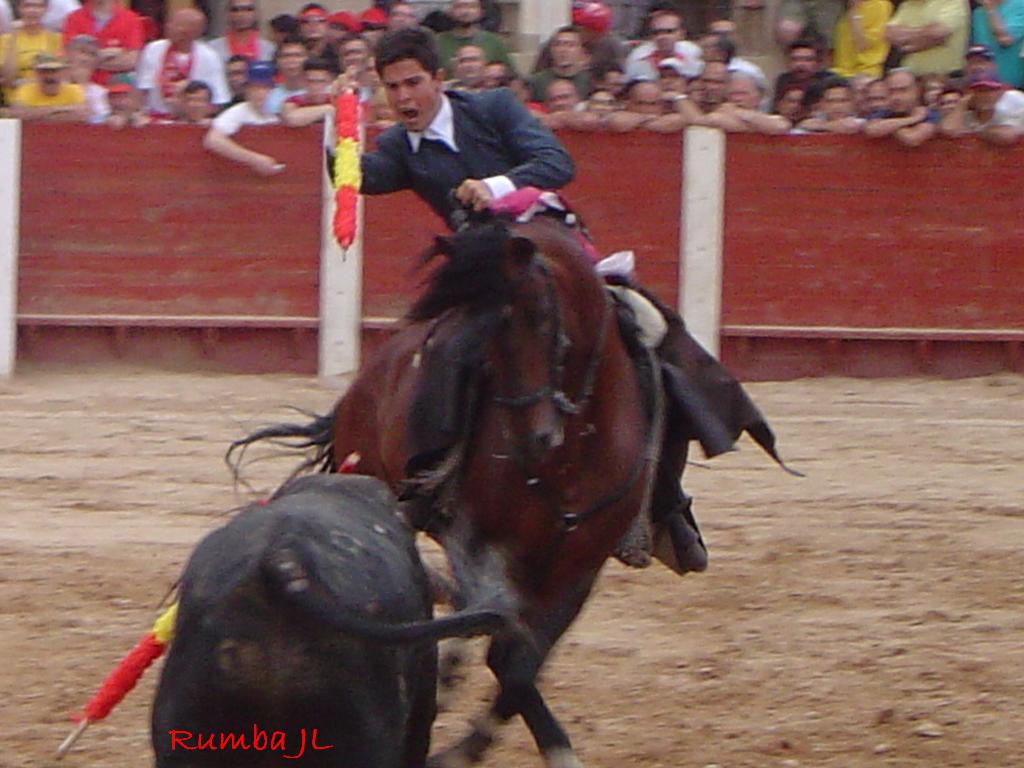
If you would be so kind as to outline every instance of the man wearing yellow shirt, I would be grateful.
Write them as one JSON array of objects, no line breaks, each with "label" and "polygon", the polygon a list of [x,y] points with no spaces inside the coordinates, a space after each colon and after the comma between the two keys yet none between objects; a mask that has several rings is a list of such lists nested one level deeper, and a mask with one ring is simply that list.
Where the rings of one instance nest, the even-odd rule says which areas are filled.
[{"label": "man wearing yellow shirt", "polygon": [[66,82],[67,64],[58,57],[46,53],[37,55],[34,67],[35,81],[19,86],[14,92],[8,112],[10,117],[25,120],[39,120],[69,122],[85,122],[89,116],[83,89],[79,85]]},{"label": "man wearing yellow shirt", "polygon": [[832,70],[846,78],[865,75],[875,78],[882,76],[884,63],[888,55],[890,47],[885,35],[886,25],[892,16],[893,8],[890,0],[850,0],[847,9],[837,24],[834,37],[833,63]]},{"label": "man wearing yellow shirt", "polygon": [[33,79],[32,73],[33,63],[37,54],[42,53],[57,55],[61,53],[62,43],[60,34],[46,29],[41,23],[47,7],[46,0],[20,0],[18,7],[20,26],[8,34],[0,35],[0,82],[4,87],[4,94],[9,99],[17,86]]},{"label": "man wearing yellow shirt", "polygon": [[969,32],[969,8],[967,0],[903,0],[886,27],[886,37],[893,47],[902,54],[901,66],[919,76],[930,74],[946,75],[963,68]]}]

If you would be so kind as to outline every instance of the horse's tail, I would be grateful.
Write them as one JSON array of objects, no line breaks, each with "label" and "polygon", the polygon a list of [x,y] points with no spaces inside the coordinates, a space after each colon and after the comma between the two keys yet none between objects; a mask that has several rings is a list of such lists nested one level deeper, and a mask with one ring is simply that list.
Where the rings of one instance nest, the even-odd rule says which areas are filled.
[{"label": "horse's tail", "polygon": [[309,470],[324,472],[336,471],[337,465],[335,459],[334,442],[335,412],[323,415],[303,411],[299,411],[312,418],[310,422],[303,424],[284,423],[261,428],[231,443],[225,454],[225,459],[236,481],[240,481],[240,472],[247,448],[254,443],[265,441],[290,451],[307,453],[307,456],[291,475],[293,477]]}]

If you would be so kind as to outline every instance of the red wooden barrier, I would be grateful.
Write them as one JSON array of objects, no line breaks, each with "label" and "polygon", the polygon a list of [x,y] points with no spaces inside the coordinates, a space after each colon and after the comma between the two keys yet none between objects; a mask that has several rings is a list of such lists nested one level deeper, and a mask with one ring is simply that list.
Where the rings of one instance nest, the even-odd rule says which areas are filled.
[{"label": "red wooden barrier", "polygon": [[[1024,273],[1024,196],[1017,169],[1024,165],[1024,148],[994,149],[971,141],[938,142],[914,151],[860,138],[733,137],[728,143],[723,302],[723,358],[746,378],[768,378],[838,372],[866,375],[927,371],[960,374],[1019,367],[1024,333],[1024,296],[1017,279]],[[249,131],[243,140],[287,163],[287,173],[265,180],[202,151],[200,130],[166,125],[118,133],[102,128],[26,124],[24,134],[19,291],[19,353],[22,359],[75,361],[119,357],[158,363],[262,371],[315,370],[322,158],[318,130],[261,129]],[[579,171],[567,194],[585,218],[601,251],[636,250],[641,279],[672,304],[678,295],[681,141],[679,136],[564,134]],[[394,317],[401,313],[415,287],[411,260],[443,225],[409,194],[366,200],[364,315]]]},{"label": "red wooden barrier", "polygon": [[724,358],[749,376],[817,374],[826,371],[866,374],[926,371],[932,366],[946,374],[983,372],[1011,365],[1024,337],[1024,290],[1015,276],[1024,275],[1024,191],[1019,180],[1024,148],[994,148],[975,140],[937,141],[911,151],[891,141],[869,141],[859,137],[733,137],[729,140],[727,156],[723,315]]}]

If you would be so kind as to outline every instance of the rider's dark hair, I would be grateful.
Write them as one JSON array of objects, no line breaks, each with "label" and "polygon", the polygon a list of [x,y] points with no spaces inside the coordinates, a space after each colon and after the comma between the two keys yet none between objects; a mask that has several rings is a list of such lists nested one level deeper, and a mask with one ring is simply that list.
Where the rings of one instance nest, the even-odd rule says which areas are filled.
[{"label": "rider's dark hair", "polygon": [[379,75],[383,75],[384,68],[399,61],[410,59],[417,62],[432,75],[440,69],[439,56],[432,37],[422,29],[408,28],[386,33],[378,43],[375,53],[375,66]]}]

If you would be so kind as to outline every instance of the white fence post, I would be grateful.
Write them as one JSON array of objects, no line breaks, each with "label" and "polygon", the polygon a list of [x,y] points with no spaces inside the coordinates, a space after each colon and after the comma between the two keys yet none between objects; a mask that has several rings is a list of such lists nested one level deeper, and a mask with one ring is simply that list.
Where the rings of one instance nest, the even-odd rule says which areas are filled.
[{"label": "white fence post", "polygon": [[16,353],[17,325],[17,276],[19,237],[20,173],[21,157],[21,123],[16,120],[0,119],[0,378],[10,377],[14,372]]},{"label": "white fence post", "polygon": [[[323,179],[322,232],[321,237],[319,320],[319,375],[323,378],[338,377],[356,372],[359,368],[362,319],[363,200],[359,195],[357,206],[357,224],[355,241],[347,251],[342,250],[333,235],[334,193],[325,168]],[[324,128],[333,135],[333,128],[328,125]]]},{"label": "white fence post", "polygon": [[681,233],[679,312],[693,337],[712,354],[719,356],[721,318],[725,164],[725,134],[720,130],[704,127],[690,127],[684,133],[684,149]]}]

